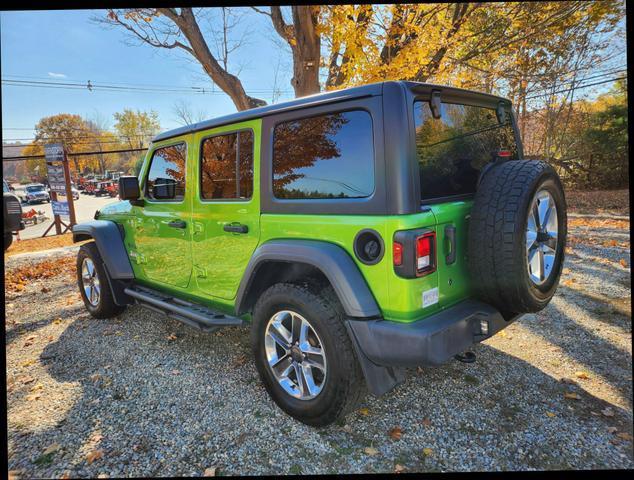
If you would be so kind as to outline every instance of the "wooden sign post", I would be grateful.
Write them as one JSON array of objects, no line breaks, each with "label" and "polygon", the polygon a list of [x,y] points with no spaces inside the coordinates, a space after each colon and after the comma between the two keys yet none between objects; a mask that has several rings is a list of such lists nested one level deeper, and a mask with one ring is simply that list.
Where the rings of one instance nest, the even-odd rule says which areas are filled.
[{"label": "wooden sign post", "polygon": [[[51,195],[51,204],[53,209],[54,221],[44,233],[42,237],[46,236],[54,225],[55,229],[57,235],[65,233],[76,223],[76,219],[74,205],[74,200],[72,195],[70,171],[67,156],[63,144],[57,143],[45,145],[45,157],[47,165],[48,175],[48,179]],[[58,197],[58,193],[65,194],[66,198],[65,202],[59,201]],[[61,220],[61,215],[69,217],[69,223],[67,224]],[[61,226],[67,227],[62,231]]]}]

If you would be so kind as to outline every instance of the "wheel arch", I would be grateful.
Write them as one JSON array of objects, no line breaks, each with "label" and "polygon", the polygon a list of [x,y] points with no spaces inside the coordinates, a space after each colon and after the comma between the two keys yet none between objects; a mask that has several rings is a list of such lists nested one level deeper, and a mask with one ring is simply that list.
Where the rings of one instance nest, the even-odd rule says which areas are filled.
[{"label": "wheel arch", "polygon": [[311,277],[325,281],[332,286],[347,316],[357,318],[380,317],[381,312],[363,276],[350,256],[343,248],[328,242],[312,240],[272,240],[259,246],[250,259],[237,292],[235,306],[237,316],[251,311],[260,294],[267,288],[275,283],[296,280]]},{"label": "wheel arch", "polygon": [[130,280],[134,278],[134,274],[124,244],[123,235],[118,225],[114,222],[106,220],[92,220],[77,224],[72,227],[73,239],[73,243],[93,239],[105,265],[110,278],[114,280]]}]

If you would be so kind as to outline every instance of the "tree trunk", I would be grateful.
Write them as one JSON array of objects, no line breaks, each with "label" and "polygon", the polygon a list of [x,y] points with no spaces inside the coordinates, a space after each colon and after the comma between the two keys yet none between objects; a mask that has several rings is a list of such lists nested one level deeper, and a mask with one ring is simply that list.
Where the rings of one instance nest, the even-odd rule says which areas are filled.
[{"label": "tree trunk", "polygon": [[302,97],[320,92],[319,77],[320,52],[321,40],[316,31],[318,7],[310,6],[293,6],[292,11],[294,30],[294,35],[295,45],[292,45],[293,61],[293,76],[291,83],[294,89],[296,97]]}]

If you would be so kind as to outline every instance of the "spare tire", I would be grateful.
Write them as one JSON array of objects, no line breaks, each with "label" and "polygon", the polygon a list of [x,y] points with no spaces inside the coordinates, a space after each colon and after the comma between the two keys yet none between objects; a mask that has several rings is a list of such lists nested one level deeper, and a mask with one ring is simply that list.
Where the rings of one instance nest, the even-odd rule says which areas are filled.
[{"label": "spare tire", "polygon": [[468,257],[469,268],[476,296],[507,314],[535,312],[544,308],[553,296],[558,284],[563,264],[567,230],[566,202],[561,182],[553,168],[547,162],[518,160],[501,163],[487,170],[481,180],[475,196],[469,224]]}]

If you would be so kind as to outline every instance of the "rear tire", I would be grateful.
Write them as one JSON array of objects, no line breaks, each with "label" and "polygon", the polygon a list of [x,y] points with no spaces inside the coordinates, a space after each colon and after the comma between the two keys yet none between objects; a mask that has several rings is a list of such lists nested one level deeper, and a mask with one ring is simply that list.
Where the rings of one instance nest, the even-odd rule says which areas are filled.
[{"label": "rear tire", "polygon": [[[535,312],[544,308],[552,298],[558,285],[564,259],[567,219],[565,198],[560,179],[552,167],[544,161],[509,161],[495,166],[486,172],[476,193],[469,226],[469,267],[476,295],[505,313],[522,313]],[[556,207],[540,219],[540,204],[545,212],[550,207]],[[539,253],[537,260],[532,254]],[[556,215],[556,221],[550,215]]]},{"label": "rear tire", "polygon": [[125,310],[125,306],[119,306],[114,302],[114,298],[103,262],[102,258],[94,242],[90,242],[81,246],[77,258],[77,277],[78,287],[86,308],[91,315],[96,318],[111,318],[121,313]]},{"label": "rear tire", "polygon": [[[303,423],[313,426],[325,426],[338,420],[354,409],[365,391],[364,377],[343,322],[344,314],[335,293],[330,286],[323,288],[286,283],[274,285],[262,293],[254,308],[251,332],[251,342],[257,369],[266,389],[278,406],[287,413]],[[318,393],[314,396],[308,395],[301,399],[302,393],[311,389],[300,389],[298,383],[295,397],[289,393],[289,385],[293,387],[293,378],[298,379],[291,364],[294,358],[288,355],[289,369],[288,377],[282,382],[276,377],[269,363],[271,348],[271,337],[267,340],[268,324],[281,312],[293,312],[307,322],[312,330],[311,336],[315,351],[321,350],[325,357],[325,365],[324,374],[311,368],[310,380],[320,385]],[[299,362],[300,367],[310,360],[305,359]],[[284,351],[279,346],[274,348]],[[294,354],[301,353],[294,349]]]}]

